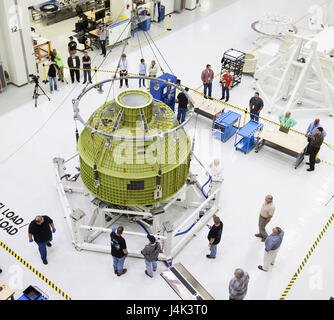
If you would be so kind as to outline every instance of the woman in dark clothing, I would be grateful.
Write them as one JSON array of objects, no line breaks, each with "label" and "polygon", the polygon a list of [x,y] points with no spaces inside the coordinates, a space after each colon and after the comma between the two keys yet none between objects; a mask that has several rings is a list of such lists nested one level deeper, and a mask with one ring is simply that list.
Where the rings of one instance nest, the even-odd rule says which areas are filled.
[{"label": "woman in dark clothing", "polygon": [[57,90],[57,74],[58,68],[57,64],[53,55],[50,56],[50,61],[48,73],[50,88],[50,93],[53,93],[53,88],[56,92]]}]

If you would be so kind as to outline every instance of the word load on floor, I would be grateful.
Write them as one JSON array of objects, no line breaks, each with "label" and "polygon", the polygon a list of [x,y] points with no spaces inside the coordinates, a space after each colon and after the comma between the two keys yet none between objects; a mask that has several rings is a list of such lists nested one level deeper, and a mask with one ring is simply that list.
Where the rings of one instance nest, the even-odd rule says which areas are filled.
[{"label": "word load on floor", "polygon": [[0,204],[0,230],[6,231],[9,235],[15,235],[18,231],[19,230],[15,227],[18,226],[24,222],[25,221],[8,208],[6,209],[5,205],[1,203]]}]

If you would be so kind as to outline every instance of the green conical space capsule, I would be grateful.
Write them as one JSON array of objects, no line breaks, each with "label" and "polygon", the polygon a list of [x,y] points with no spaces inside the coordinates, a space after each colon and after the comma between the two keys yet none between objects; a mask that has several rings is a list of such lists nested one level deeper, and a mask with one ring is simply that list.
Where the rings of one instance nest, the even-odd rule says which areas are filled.
[{"label": "green conical space capsule", "polygon": [[85,128],[80,135],[78,143],[78,150],[80,157],[81,179],[90,192],[100,199],[108,203],[126,206],[150,205],[169,198],[183,187],[188,177],[190,164],[191,143],[189,137],[183,128],[169,132],[179,125],[174,119],[174,111],[160,101],[155,101],[149,93],[141,90],[126,90],[119,94],[115,100],[110,101],[98,108],[88,120],[89,125],[98,130],[125,139],[109,139],[96,132],[92,135],[90,130]]}]

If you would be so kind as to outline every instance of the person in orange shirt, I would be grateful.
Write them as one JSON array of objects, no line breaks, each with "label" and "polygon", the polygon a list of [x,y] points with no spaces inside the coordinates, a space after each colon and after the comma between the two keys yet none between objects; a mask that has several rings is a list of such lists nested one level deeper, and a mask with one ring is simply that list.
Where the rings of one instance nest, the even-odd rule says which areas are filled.
[{"label": "person in orange shirt", "polygon": [[228,102],[229,100],[229,90],[233,82],[233,77],[231,74],[229,69],[227,69],[225,73],[221,76],[222,92],[222,96],[220,100],[224,100],[225,99],[225,95],[226,93],[226,98],[225,102]]}]

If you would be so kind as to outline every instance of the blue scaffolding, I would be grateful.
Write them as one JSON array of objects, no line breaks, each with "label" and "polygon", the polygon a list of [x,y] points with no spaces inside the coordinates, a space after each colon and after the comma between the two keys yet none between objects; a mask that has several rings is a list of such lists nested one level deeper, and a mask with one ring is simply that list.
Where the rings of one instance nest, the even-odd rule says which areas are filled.
[{"label": "blue scaffolding", "polygon": [[[263,128],[263,124],[259,123],[255,121],[251,120],[243,127],[237,132],[234,145],[236,150],[238,150],[242,151],[246,154],[247,153],[255,147],[255,144],[258,138],[255,137],[255,133]],[[238,141],[238,136],[242,138]]]},{"label": "blue scaffolding", "polygon": [[234,135],[239,128],[240,127],[240,123],[241,115],[235,112],[231,111],[227,111],[227,112],[222,113],[218,118],[213,121],[212,132],[213,135],[218,138],[224,142],[226,142],[230,137]]}]

